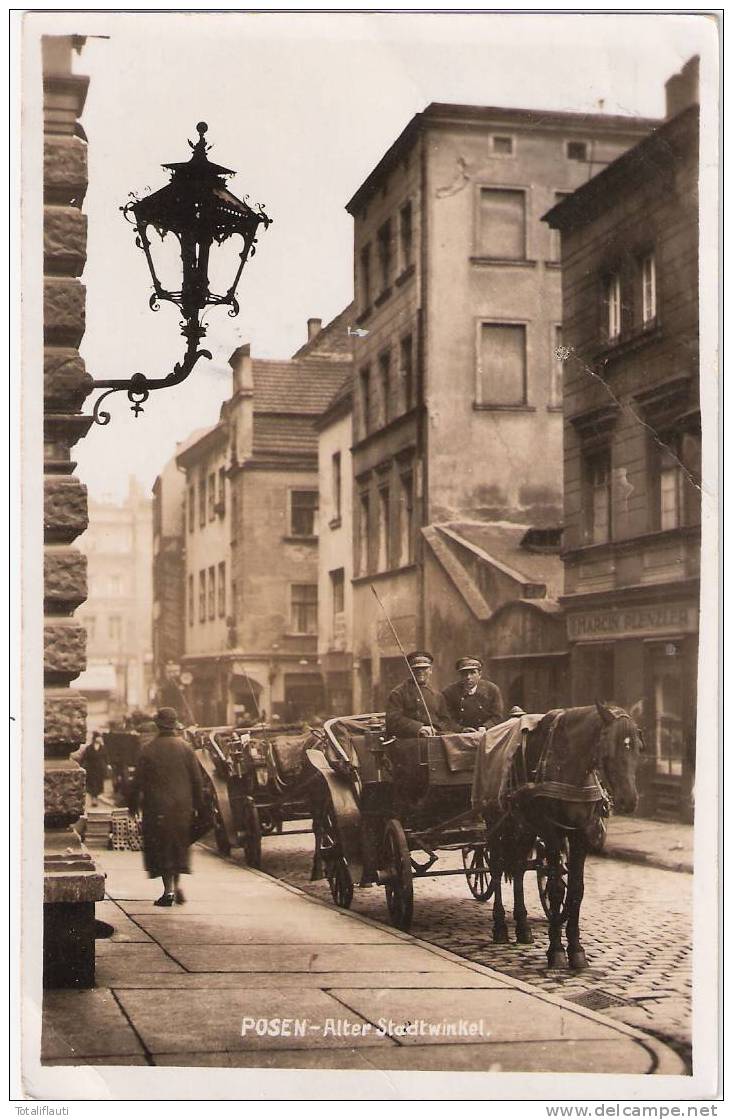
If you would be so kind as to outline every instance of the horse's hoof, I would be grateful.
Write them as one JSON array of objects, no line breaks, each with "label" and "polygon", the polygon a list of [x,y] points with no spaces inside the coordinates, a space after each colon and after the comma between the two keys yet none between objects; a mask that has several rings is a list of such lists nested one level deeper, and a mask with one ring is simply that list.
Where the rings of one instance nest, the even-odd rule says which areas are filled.
[{"label": "horse's hoof", "polygon": [[492,940],[494,944],[509,944],[509,936],[508,931],[505,927],[504,929],[495,929],[493,932]]},{"label": "horse's hoof", "polygon": [[585,953],[583,949],[576,950],[568,950],[568,962],[571,969],[580,971],[587,968],[588,964]]},{"label": "horse's hoof", "polygon": [[533,936],[531,930],[528,928],[516,928],[516,942],[519,944],[533,944]]},{"label": "horse's hoof", "polygon": [[567,957],[564,949],[552,949],[547,952],[548,969],[563,969],[567,967]]}]

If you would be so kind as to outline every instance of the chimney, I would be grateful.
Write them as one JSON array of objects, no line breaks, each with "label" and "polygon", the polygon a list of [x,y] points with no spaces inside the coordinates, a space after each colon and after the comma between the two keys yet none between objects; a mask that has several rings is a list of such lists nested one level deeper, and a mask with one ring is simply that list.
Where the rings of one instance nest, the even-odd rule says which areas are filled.
[{"label": "chimney", "polygon": [[320,333],[322,326],[322,318],[309,318],[307,321],[308,342],[310,342]]},{"label": "chimney", "polygon": [[229,360],[233,373],[233,397],[242,392],[253,393],[253,384],[252,361],[250,354],[250,344],[246,343],[239,347],[234,351]]},{"label": "chimney", "polygon": [[666,106],[666,118],[669,119],[676,116],[692,105],[699,104],[699,56],[692,56],[678,73],[672,76],[665,84]]}]

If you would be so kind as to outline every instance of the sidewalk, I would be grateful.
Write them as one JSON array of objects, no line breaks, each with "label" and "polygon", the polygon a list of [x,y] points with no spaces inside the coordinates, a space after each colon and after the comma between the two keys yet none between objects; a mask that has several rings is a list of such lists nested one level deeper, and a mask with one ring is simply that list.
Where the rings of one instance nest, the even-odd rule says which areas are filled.
[{"label": "sidewalk", "polygon": [[693,873],[693,827],[679,822],[663,822],[628,816],[617,816],[610,819],[606,841],[602,855],[609,858],[641,863],[668,870]]},{"label": "sidewalk", "polygon": [[[96,851],[95,858],[107,873],[108,898],[97,906],[97,916],[115,927],[113,938],[97,941],[97,989],[46,992],[44,1003],[43,1062],[50,1065],[251,1067],[369,1071],[449,1071],[682,1074],[685,1069],[673,1051],[643,1033],[380,924],[322,903],[301,891],[197,848],[193,877],[183,879],[190,902],[166,911],[152,906],[158,884],[144,877],[139,853]],[[401,1095],[391,1079],[377,1077],[381,1095]],[[179,1099],[188,1099],[184,1084]]]}]

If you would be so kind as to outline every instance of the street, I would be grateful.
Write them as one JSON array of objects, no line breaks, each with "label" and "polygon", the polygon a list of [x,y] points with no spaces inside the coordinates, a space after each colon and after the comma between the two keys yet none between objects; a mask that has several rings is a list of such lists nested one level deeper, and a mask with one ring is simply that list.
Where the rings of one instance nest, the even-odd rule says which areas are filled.
[{"label": "street", "polygon": [[[585,894],[581,916],[581,933],[590,965],[582,974],[546,973],[547,926],[539,903],[533,874],[525,877],[525,897],[535,940],[533,945],[492,945],[490,903],[479,903],[470,894],[463,875],[427,879],[416,883],[412,935],[520,980],[641,1029],[674,1046],[689,1065],[691,1053],[692,950],[691,943],[692,875],[595,857],[586,866]],[[297,832],[295,821],[281,834],[262,839],[262,871],[322,899],[331,900],[327,882],[309,882],[313,845],[311,833]],[[355,889],[352,910],[381,922],[388,922],[384,891],[378,887]],[[461,867],[458,852],[442,854],[440,868]],[[511,916],[511,886],[504,890],[504,905]]]}]

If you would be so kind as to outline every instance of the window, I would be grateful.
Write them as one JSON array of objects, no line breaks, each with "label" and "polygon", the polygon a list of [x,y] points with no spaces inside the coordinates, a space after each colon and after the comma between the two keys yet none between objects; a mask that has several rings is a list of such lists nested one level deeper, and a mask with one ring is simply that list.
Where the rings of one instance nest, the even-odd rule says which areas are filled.
[{"label": "window", "polygon": [[194,582],[193,575],[189,573],[188,578],[188,620],[189,626],[192,626],[194,622]]},{"label": "window", "polygon": [[412,262],[413,250],[412,209],[412,205],[409,200],[403,206],[400,211],[399,227],[400,233],[400,252],[401,260],[400,262],[402,270],[407,269]]},{"label": "window", "polygon": [[119,642],[122,638],[122,617],[114,615],[108,618],[108,636],[110,640]]},{"label": "window", "polygon": [[192,485],[188,491],[188,531],[193,533],[195,520],[195,489]]},{"label": "window", "polygon": [[95,638],[96,622],[96,618],[92,615],[85,616],[84,623],[86,630],[88,639],[92,640]]},{"label": "window", "polygon": [[217,507],[217,512],[223,516],[226,509],[225,489],[226,479],[226,467],[220,467],[218,473],[219,481]]},{"label": "window", "polygon": [[371,306],[371,246],[367,245],[362,248],[360,255],[360,275],[361,297],[360,304],[362,312],[366,312]]},{"label": "window", "polygon": [[388,350],[380,354],[378,359],[379,367],[379,380],[381,399],[381,413],[382,423],[386,425],[389,421],[390,417],[390,370],[391,358],[390,351]]},{"label": "window", "polygon": [[505,135],[495,135],[490,138],[490,151],[495,155],[506,155],[511,156],[514,152],[514,137]]},{"label": "window", "polygon": [[380,228],[377,235],[377,249],[379,265],[381,292],[385,292],[389,287],[391,276],[391,224],[388,220]]},{"label": "window", "polygon": [[606,336],[608,341],[615,341],[621,334],[621,288],[620,277],[618,273],[613,273],[606,277],[604,289],[605,321]]},{"label": "window", "polygon": [[413,518],[413,473],[411,469],[400,474],[399,527],[399,557],[398,562],[400,566],[413,562],[413,537],[414,533]]},{"label": "window", "polygon": [[293,537],[314,537],[317,533],[318,490],[304,490],[302,491],[291,491],[290,497],[291,525],[290,532]]},{"label": "window", "polygon": [[413,365],[413,344],[412,335],[408,335],[400,341],[400,378],[402,389],[402,398],[405,412],[412,408],[415,402],[414,370]]},{"label": "window", "polygon": [[585,468],[585,538],[587,543],[596,544],[607,542],[611,539],[611,474],[610,451],[604,450],[586,455]]},{"label": "window", "polygon": [[208,514],[209,520],[213,520],[216,515],[216,476],[213,472],[208,475]]},{"label": "window", "polygon": [[233,579],[231,583],[231,615],[233,620],[236,621],[238,614],[238,581]]},{"label": "window", "polygon": [[219,617],[223,618],[226,613],[226,565],[223,560],[219,565],[219,586],[217,586],[217,594],[216,609],[219,610]]},{"label": "window", "polygon": [[653,645],[648,648],[649,664],[652,688],[652,725],[653,749],[657,774],[681,776],[685,754],[685,743],[683,709],[685,691],[685,676],[681,642],[672,641]]},{"label": "window", "polygon": [[378,542],[377,571],[384,571],[388,569],[390,556],[390,520],[389,516],[390,494],[389,485],[382,485],[378,491]]},{"label": "window", "polygon": [[344,569],[341,568],[330,572],[333,614],[334,620],[344,612],[344,591],[345,587],[344,576]]},{"label": "window", "polygon": [[370,367],[366,366],[360,370],[359,378],[362,425],[362,434],[366,435],[370,432],[371,420],[371,374]]},{"label": "window", "polygon": [[588,157],[588,146],[586,141],[566,141],[566,155],[568,160],[583,162],[587,161]]},{"label": "window", "polygon": [[335,452],[332,456],[332,500],[333,516],[334,520],[340,521],[342,509],[342,497],[341,452]]},{"label": "window", "polygon": [[206,574],[205,570],[200,570],[199,575],[199,622],[204,623],[206,619]]},{"label": "window", "polygon": [[215,617],[216,591],[215,586],[215,567],[211,565],[208,569],[208,619],[212,621]]},{"label": "window", "polygon": [[656,271],[654,254],[650,253],[643,257],[640,264],[642,305],[642,324],[646,327],[653,324],[656,318]]},{"label": "window", "polygon": [[526,404],[526,325],[482,323],[480,330],[480,345],[478,379],[478,403],[496,406],[515,406]]},{"label": "window", "polygon": [[519,260],[526,258],[525,205],[525,195],[523,191],[488,188],[480,189],[477,246],[478,256],[500,260]]},{"label": "window", "polygon": [[370,497],[368,489],[360,492],[359,499],[358,542],[357,570],[360,575],[367,574],[369,567],[369,533],[370,511]]},{"label": "window", "polygon": [[562,325],[556,324],[553,328],[553,343],[550,367],[550,380],[548,404],[552,408],[558,408],[562,406],[563,398],[563,373],[564,353],[562,347]]},{"label": "window", "polygon": [[655,512],[655,518],[652,527],[662,530],[677,528],[684,525],[698,523],[700,515],[699,489],[701,470],[701,437],[699,431],[682,432],[674,430],[661,433],[651,440],[652,468],[652,507]]},{"label": "window", "polygon": [[110,597],[119,597],[122,593],[122,577],[118,574],[113,574],[108,577],[107,584],[107,592]]},{"label": "window", "polygon": [[317,584],[293,584],[291,588],[291,623],[293,632],[299,634],[317,634]]},{"label": "window", "polygon": [[206,478],[205,476],[199,479],[199,526],[202,527],[206,524]]},{"label": "window", "polygon": [[[561,256],[561,237],[560,230],[550,228],[550,253],[549,260],[552,262],[560,262]],[[553,205],[557,205],[572,192],[562,191],[556,191],[554,194],[554,200]]]}]

